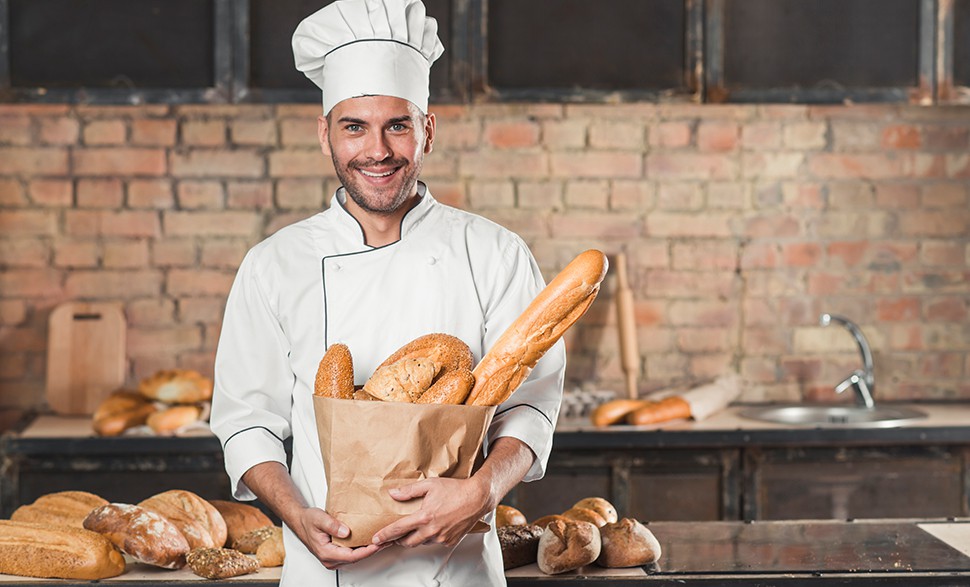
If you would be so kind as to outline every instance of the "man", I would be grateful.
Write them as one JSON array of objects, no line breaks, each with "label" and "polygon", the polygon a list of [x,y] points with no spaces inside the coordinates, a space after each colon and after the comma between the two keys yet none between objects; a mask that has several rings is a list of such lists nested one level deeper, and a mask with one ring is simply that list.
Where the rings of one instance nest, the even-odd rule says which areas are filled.
[{"label": "man", "polygon": [[[347,526],[324,511],[327,490],[311,400],[317,365],[328,346],[338,341],[348,345],[354,358],[355,384],[362,384],[382,361],[403,344],[432,331],[452,334],[468,344],[477,362],[544,286],[538,267],[524,243],[514,234],[483,218],[439,204],[418,177],[435,138],[436,120],[427,110],[429,66],[442,52],[434,20],[425,16],[421,0],[340,0],[311,15],[298,26],[293,41],[297,66],[323,90],[323,116],[317,121],[321,148],[331,158],[342,185],[326,211],[285,228],[251,249],[242,263],[229,296],[216,360],[212,428],[222,441],[235,498],[260,499],[283,519],[286,555],[281,585],[504,585],[501,552],[495,532],[467,534],[477,520],[490,513],[515,483],[541,478],[548,457],[562,390],[565,358],[562,341],[550,350],[508,402],[498,407],[486,439],[484,464],[468,479],[426,479],[390,492],[400,502],[423,497],[419,510],[377,532],[371,545],[353,549],[332,545],[331,536],[346,537]],[[288,470],[282,439],[293,439],[293,461]]]}]

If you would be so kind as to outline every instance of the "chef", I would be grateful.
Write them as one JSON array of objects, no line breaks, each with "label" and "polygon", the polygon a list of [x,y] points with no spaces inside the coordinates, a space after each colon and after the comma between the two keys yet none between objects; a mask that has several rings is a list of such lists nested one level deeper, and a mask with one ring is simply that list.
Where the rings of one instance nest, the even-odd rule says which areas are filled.
[{"label": "chef", "polygon": [[[295,30],[293,42],[296,66],[322,90],[323,114],[317,121],[322,152],[331,158],[341,184],[326,211],[284,228],[251,249],[243,260],[229,295],[216,358],[211,425],[222,442],[234,496],[241,500],[260,499],[283,519],[286,556],[281,586],[505,585],[501,553],[496,532],[467,533],[478,519],[488,515],[517,482],[539,479],[545,471],[562,392],[565,355],[562,340],[541,359],[527,381],[496,412],[485,441],[483,465],[468,479],[425,479],[390,492],[399,502],[422,498],[420,509],[377,532],[371,545],[352,549],[331,544],[331,536],[346,537],[349,528],[324,511],[327,489],[311,398],[318,364],[329,344],[346,343],[354,359],[355,383],[361,386],[380,363],[403,344],[433,331],[455,335],[469,345],[477,362],[545,285],[531,252],[519,237],[487,219],[440,204],[418,176],[435,139],[436,121],[428,109],[429,68],[443,51],[435,23],[419,0],[338,0],[306,18]],[[283,441],[292,437],[292,463],[288,466]]]}]

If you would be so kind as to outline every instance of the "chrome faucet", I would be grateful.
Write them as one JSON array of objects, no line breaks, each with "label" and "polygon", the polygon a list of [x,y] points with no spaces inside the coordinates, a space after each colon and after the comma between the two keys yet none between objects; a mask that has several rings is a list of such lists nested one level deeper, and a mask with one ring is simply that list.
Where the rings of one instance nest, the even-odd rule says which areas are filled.
[{"label": "chrome faucet", "polygon": [[874,404],[872,396],[875,387],[872,356],[869,344],[859,327],[845,317],[825,313],[820,315],[819,322],[821,326],[827,326],[834,322],[841,324],[852,334],[856,341],[862,356],[863,368],[856,370],[835,387],[835,391],[840,394],[850,387],[856,391],[856,404],[868,408],[873,408]]}]

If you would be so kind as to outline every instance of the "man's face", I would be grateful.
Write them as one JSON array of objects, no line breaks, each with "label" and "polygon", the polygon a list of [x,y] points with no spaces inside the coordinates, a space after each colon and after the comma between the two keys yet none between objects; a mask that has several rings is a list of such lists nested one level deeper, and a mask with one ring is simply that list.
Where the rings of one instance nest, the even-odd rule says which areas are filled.
[{"label": "man's face", "polygon": [[379,214],[391,214],[416,193],[416,183],[422,167],[425,154],[430,153],[434,136],[434,115],[423,115],[419,109],[407,100],[388,96],[367,96],[344,100],[335,105],[327,116],[319,118],[319,137],[323,152],[331,155],[337,175],[353,201],[364,210]]}]

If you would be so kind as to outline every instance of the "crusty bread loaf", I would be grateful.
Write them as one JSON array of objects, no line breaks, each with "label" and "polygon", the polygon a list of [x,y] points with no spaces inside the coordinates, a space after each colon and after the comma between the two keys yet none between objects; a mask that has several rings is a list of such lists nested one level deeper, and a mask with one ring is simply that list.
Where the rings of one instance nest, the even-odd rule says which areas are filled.
[{"label": "crusty bread loaf", "polygon": [[549,515],[543,516],[533,521],[532,524],[538,526],[542,528],[546,528],[550,523],[557,520],[566,522],[570,521],[569,519],[560,514],[553,514]]},{"label": "crusty bread loaf", "polygon": [[603,403],[595,407],[590,414],[591,420],[594,426],[603,427],[625,421],[626,417],[632,412],[648,404],[648,400],[632,399],[615,399]]},{"label": "crusty bread loaf", "polygon": [[447,404],[454,405],[463,404],[474,384],[474,376],[470,370],[462,368],[442,374],[418,399],[416,403],[425,404]]},{"label": "crusty bread loaf", "polygon": [[102,401],[95,411],[92,418],[92,426],[95,433],[100,436],[118,436],[129,428],[145,424],[148,417],[157,410],[156,404],[138,392],[121,389],[113,392]]},{"label": "crusty bread loaf", "polygon": [[541,536],[544,530],[538,525],[509,525],[500,527],[497,531],[502,553],[504,570],[507,570],[536,562],[539,542]]},{"label": "crusty bread loaf", "polygon": [[185,556],[189,551],[189,545],[185,538],[175,525],[157,513],[135,505],[114,503],[99,507],[92,511],[85,520],[84,527],[104,536],[124,552],[147,564],[175,570],[185,565]]},{"label": "crusty bread loaf", "polygon": [[690,418],[691,414],[690,404],[681,397],[677,396],[672,396],[656,401],[652,401],[628,414],[625,421],[632,425],[645,425],[663,422],[676,419],[685,419]]},{"label": "crusty bread loaf", "polygon": [[138,505],[161,515],[170,521],[183,533],[191,548],[218,548],[224,546],[227,538],[227,530],[225,522],[218,510],[197,494],[184,490],[170,490],[152,496],[138,504]]},{"label": "crusty bread loaf", "polygon": [[235,550],[223,548],[196,548],[189,552],[186,558],[189,566],[196,575],[209,579],[223,579],[252,573],[258,570],[260,564],[256,559]]},{"label": "crusty bread loaf", "polygon": [[80,528],[60,527],[4,520],[0,520],[0,573],[15,576],[80,580],[98,580],[120,575],[125,569],[124,558],[107,538],[97,533]]},{"label": "crusty bread loaf", "polygon": [[271,535],[259,545],[255,553],[261,567],[275,567],[280,566],[284,563],[285,557],[285,550],[283,540],[282,528],[273,526]]},{"label": "crusty bread loaf", "polygon": [[496,509],[495,520],[495,527],[499,528],[512,525],[523,525],[527,524],[526,518],[522,512],[516,508],[503,504],[499,504]]},{"label": "crusty bread loaf", "polygon": [[607,500],[601,497],[587,497],[574,504],[573,508],[586,508],[595,511],[604,519],[606,523],[612,523],[617,521],[618,515],[614,506]]},{"label": "crusty bread loaf", "polygon": [[441,374],[460,369],[466,369],[471,370],[474,358],[470,349],[464,341],[452,335],[441,333],[431,333],[417,338],[404,345],[387,358],[375,371],[406,358],[427,359],[439,366]]},{"label": "crusty bread loaf", "polygon": [[275,527],[271,525],[252,530],[244,534],[234,541],[230,546],[234,549],[247,554],[255,554],[262,543],[272,537],[275,532]]},{"label": "crusty bread loaf", "polygon": [[84,520],[91,511],[100,506],[105,505],[108,501],[92,493],[81,491],[64,491],[44,495],[39,497],[31,504],[21,506],[12,513],[11,517],[13,521],[82,528]]},{"label": "crusty bread loaf", "polygon": [[158,434],[165,435],[170,435],[180,429],[199,420],[203,412],[202,408],[198,405],[176,405],[171,407],[155,412],[148,416],[146,423],[152,430]]},{"label": "crusty bread loaf", "polygon": [[624,518],[617,522],[605,525],[600,530],[602,546],[600,555],[597,560],[597,564],[606,567],[627,567],[640,566],[657,561],[661,554],[661,547],[659,542],[650,530],[638,521],[631,518]]},{"label": "crusty bread loaf", "polygon": [[422,395],[430,386],[441,365],[426,358],[407,357],[377,369],[364,385],[363,390],[370,395],[383,401],[403,402],[412,403]]},{"label": "crusty bread loaf", "polygon": [[467,400],[467,404],[484,406],[497,405],[507,400],[529,374],[538,361],[561,337],[565,331],[583,315],[595,299],[608,267],[606,255],[596,250],[588,250],[576,257],[540,292],[521,315],[512,322],[474,369],[475,385]]},{"label": "crusty bread loaf", "polygon": [[593,524],[597,527],[601,527],[607,523],[606,519],[593,509],[582,507],[574,507],[566,511],[561,515],[572,520],[588,522]]},{"label": "crusty bread loaf", "polygon": [[234,545],[239,538],[251,531],[261,528],[273,526],[273,521],[258,508],[247,504],[237,502],[221,500],[208,500],[211,505],[217,509],[224,519],[227,530],[227,536],[226,545]]},{"label": "crusty bread loaf", "polygon": [[354,370],[352,356],[348,347],[340,342],[331,345],[326,351],[318,366],[314,388],[314,394],[322,396],[340,399],[353,399],[354,387]]},{"label": "crusty bread loaf", "polygon": [[213,384],[212,380],[193,370],[183,369],[160,370],[153,375],[142,380],[139,385],[139,390],[141,394],[150,399],[176,404],[183,403],[196,403],[211,400],[212,396]]},{"label": "crusty bread loaf", "polygon": [[557,574],[567,572],[592,563],[599,557],[601,549],[601,541],[599,529],[591,523],[579,521],[567,522],[557,520],[550,523],[540,538],[537,556],[537,562],[540,570],[547,574]]}]

